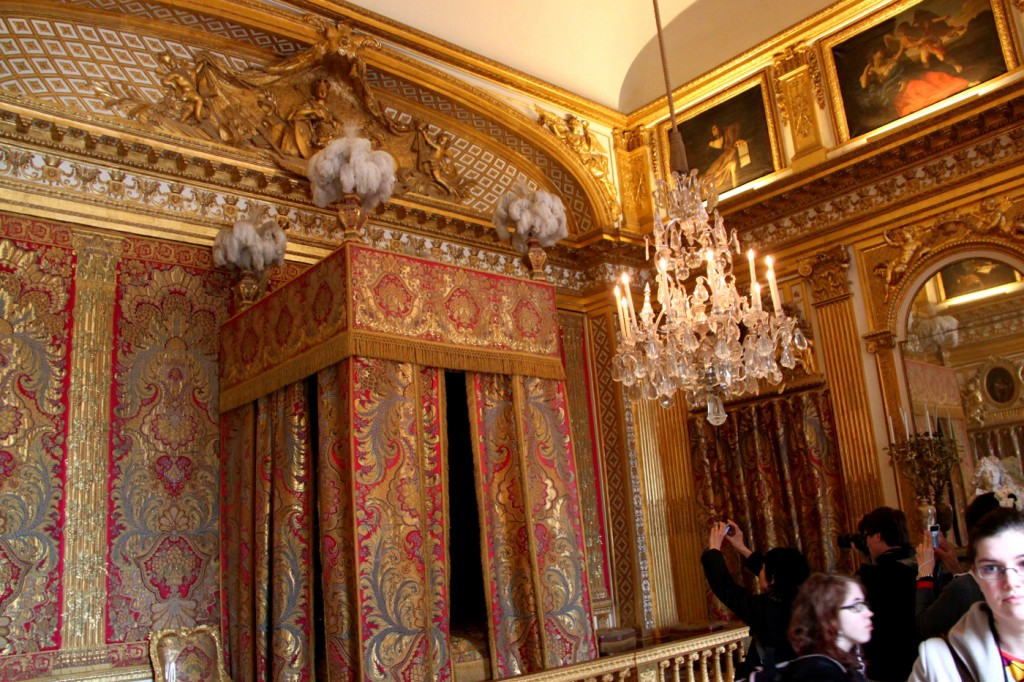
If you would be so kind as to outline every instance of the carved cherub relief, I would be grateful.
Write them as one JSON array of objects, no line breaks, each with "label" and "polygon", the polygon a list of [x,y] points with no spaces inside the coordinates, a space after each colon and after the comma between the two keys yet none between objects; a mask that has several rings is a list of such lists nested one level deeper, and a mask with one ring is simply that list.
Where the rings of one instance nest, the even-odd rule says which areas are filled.
[{"label": "carved cherub relief", "polygon": [[310,14],[304,19],[318,28],[320,39],[303,52],[274,64],[234,71],[209,54],[197,53],[192,63],[171,54],[160,55],[160,80],[166,92],[161,101],[148,103],[121,86],[111,85],[99,88],[108,106],[121,108],[126,115],[176,134],[213,139],[242,149],[263,150],[282,168],[305,177],[308,159],[335,139],[349,132],[372,140],[375,147],[389,152],[398,163],[400,180],[395,193],[413,192],[460,200],[474,183],[465,178],[455,156],[455,135],[415,119],[400,122],[397,112],[386,112],[367,81],[366,52],[382,49],[378,41],[358,32],[345,22],[334,23]]}]

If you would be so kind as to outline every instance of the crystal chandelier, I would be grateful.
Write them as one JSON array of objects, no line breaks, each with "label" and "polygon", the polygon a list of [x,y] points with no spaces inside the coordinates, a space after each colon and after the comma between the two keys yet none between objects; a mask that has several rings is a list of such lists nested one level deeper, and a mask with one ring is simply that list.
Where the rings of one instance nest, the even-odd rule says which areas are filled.
[{"label": "crystal chandelier", "polygon": [[[716,426],[725,422],[724,401],[758,392],[760,379],[777,386],[783,378],[779,365],[791,369],[796,365],[796,352],[807,350],[807,341],[795,319],[783,313],[771,257],[765,259],[773,311],[763,309],[753,250],[747,251],[751,284],[750,296],[739,295],[733,270],[733,254],[741,254],[735,229],[728,233],[717,210],[717,194],[710,180],[699,181],[695,171],[683,176],[673,174],[673,183],[659,180],[653,195],[655,213],[653,255],[648,251],[647,260],[654,259],[657,311],[652,303],[650,283],[644,285],[644,303],[638,316],[629,289],[629,276],[622,274],[622,290],[614,287],[619,323],[619,346],[612,365],[612,377],[623,384],[630,398],[657,399],[665,408],[673,404],[675,394],[682,389],[689,405],[707,405],[707,421]],[[693,278],[692,289],[688,293],[685,284]]]}]

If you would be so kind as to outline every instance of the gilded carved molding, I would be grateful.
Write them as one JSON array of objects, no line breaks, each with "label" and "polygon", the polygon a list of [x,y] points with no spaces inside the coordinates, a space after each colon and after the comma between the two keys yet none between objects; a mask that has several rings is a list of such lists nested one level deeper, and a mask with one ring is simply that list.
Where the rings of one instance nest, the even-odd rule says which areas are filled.
[{"label": "gilded carved molding", "polygon": [[537,115],[537,123],[573,151],[581,163],[601,186],[605,203],[613,221],[621,218],[622,210],[617,198],[618,194],[611,172],[611,158],[607,150],[589,131],[589,122],[571,114],[560,117],[534,104],[534,110]]},{"label": "gilded carved molding", "polygon": [[890,210],[894,207],[941,193],[951,186],[969,180],[977,180],[1024,163],[1024,96],[1011,100],[985,106],[982,98],[975,104],[980,110],[937,130],[920,123],[908,131],[908,137],[917,134],[911,141],[873,153],[871,147],[880,147],[882,143],[868,143],[862,159],[839,170],[810,179],[794,178],[792,186],[779,185],[775,191],[753,197],[732,211],[727,204],[722,212],[732,228],[749,235],[750,240],[763,248],[809,239]]},{"label": "gilded carved molding", "polygon": [[800,261],[798,267],[799,274],[808,280],[811,289],[813,305],[819,307],[852,297],[852,284],[849,278],[850,255],[847,245],[837,245],[818,252],[811,257]]},{"label": "gilded carved molding", "polygon": [[864,336],[866,343],[866,348],[869,353],[876,355],[881,352],[895,349],[895,335],[890,331],[884,330],[870,333]]},{"label": "gilded carved molding", "polygon": [[[775,89],[779,110],[780,120],[785,124],[789,122],[790,109],[810,110],[810,102],[803,102],[799,104],[791,101],[787,107],[786,90],[783,86],[784,81],[791,79],[805,79],[811,87],[818,108],[825,109],[825,93],[821,71],[816,52],[812,46],[787,46],[783,52],[774,55],[773,66]],[[794,118],[798,119],[801,117],[794,114]]]},{"label": "gilded carved molding", "polygon": [[382,49],[378,40],[354,30],[349,22],[331,22],[310,13],[303,18],[317,29],[321,38],[304,51],[276,63],[238,68],[222,59],[200,52],[187,61],[166,51],[157,55],[162,96],[153,103],[115,80],[96,87],[106,106],[123,112],[125,116],[171,134],[210,139],[237,148],[266,151],[283,168],[304,176],[307,160],[333,140],[349,132],[369,137],[395,157],[398,167],[397,197],[409,192],[461,201],[474,183],[455,162],[454,135],[424,121],[388,115],[367,81],[366,52]]},{"label": "gilded carved molding", "polygon": [[908,223],[883,231],[881,243],[863,249],[864,270],[872,274],[867,279],[872,316],[877,327],[895,331],[897,309],[906,296],[915,294],[909,289],[930,264],[959,249],[982,246],[991,249],[1004,250],[1019,257],[1024,257],[1024,201],[1003,196],[984,198],[961,209],[941,214],[926,221]]}]

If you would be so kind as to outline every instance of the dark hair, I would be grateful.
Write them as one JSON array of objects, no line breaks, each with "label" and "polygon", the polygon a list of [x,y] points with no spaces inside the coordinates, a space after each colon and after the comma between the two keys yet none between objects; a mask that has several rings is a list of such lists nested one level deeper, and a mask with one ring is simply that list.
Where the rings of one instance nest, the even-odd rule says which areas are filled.
[{"label": "dark hair", "polygon": [[989,512],[1000,507],[999,502],[994,492],[989,492],[976,496],[974,499],[967,507],[964,513],[966,526],[969,531],[983,517]]},{"label": "dark hair", "polygon": [[846,598],[850,585],[860,585],[859,580],[841,575],[817,573],[808,578],[800,588],[793,605],[788,634],[789,641],[798,655],[823,654],[838,661],[849,669],[856,668],[859,664],[856,653],[840,649],[836,643],[840,631],[839,610]]},{"label": "dark hair", "polygon": [[858,531],[868,536],[880,533],[883,541],[891,547],[907,546],[911,543],[905,514],[900,510],[889,507],[880,507],[871,511],[863,517],[858,525]]},{"label": "dark hair", "polygon": [[1024,533],[1024,514],[1012,508],[997,507],[983,516],[969,531],[969,541],[968,560],[972,563],[976,560],[977,544],[981,541],[999,535],[1006,531],[1015,530]]},{"label": "dark hair", "polygon": [[787,601],[794,599],[799,588],[806,580],[810,574],[810,570],[807,560],[798,549],[786,547],[780,547],[768,551],[764,557],[764,564],[765,576],[769,584],[771,591]]}]

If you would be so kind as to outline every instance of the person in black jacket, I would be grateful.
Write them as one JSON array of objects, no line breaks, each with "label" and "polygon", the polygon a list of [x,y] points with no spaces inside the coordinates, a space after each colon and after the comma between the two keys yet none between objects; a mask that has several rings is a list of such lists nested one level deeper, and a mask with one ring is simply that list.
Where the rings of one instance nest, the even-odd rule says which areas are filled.
[{"label": "person in black jacket", "polygon": [[[792,603],[797,591],[810,572],[806,559],[800,551],[792,548],[775,548],[763,555],[750,551],[743,542],[743,535],[734,521],[715,522],[709,533],[709,546],[700,559],[710,588],[717,598],[739,618],[750,627],[753,643],[743,664],[737,671],[738,677],[742,677],[758,665],[787,660],[793,657],[793,651],[786,636]],[[752,594],[732,578],[720,548],[726,539],[746,558],[746,566],[759,575],[764,593]],[[729,527],[733,530],[731,535],[726,535]]]},{"label": "person in black jacket", "polygon": [[920,642],[916,622],[916,583],[917,571],[914,548],[910,546],[907,522],[903,511],[888,507],[880,507],[863,516],[858,527],[871,560],[871,564],[862,564],[858,574],[866,592],[867,600],[875,614],[875,629],[871,641],[864,647],[868,679],[878,682],[903,682],[910,674],[917,656],[917,647]]}]

